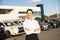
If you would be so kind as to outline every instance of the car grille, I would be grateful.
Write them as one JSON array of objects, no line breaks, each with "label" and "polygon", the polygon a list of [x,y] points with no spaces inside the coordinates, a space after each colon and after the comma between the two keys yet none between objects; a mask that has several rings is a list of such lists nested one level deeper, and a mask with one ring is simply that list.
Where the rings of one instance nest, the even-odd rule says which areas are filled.
[{"label": "car grille", "polygon": [[18,33],[23,32],[24,32],[24,31],[23,27],[19,27],[18,30],[19,30]]}]

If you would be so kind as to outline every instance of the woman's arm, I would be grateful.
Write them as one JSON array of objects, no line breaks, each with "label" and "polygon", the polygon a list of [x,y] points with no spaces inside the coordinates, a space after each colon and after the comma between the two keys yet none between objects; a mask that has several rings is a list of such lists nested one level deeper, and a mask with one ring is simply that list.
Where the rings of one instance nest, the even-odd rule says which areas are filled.
[{"label": "woman's arm", "polygon": [[34,32],[38,31],[42,31],[41,30],[40,26],[39,28],[34,29]]},{"label": "woman's arm", "polygon": [[30,29],[28,28],[23,28],[27,31],[30,31]]}]

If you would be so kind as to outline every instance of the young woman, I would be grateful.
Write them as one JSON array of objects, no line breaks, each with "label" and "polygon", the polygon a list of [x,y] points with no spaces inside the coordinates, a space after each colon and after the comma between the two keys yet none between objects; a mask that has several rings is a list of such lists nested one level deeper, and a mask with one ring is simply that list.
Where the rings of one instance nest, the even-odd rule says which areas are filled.
[{"label": "young woman", "polygon": [[32,9],[28,9],[27,12],[27,18],[24,22],[23,24],[25,33],[26,33],[26,40],[39,40],[38,35],[37,34],[41,32],[40,27],[37,21],[33,19],[32,20],[33,14],[33,10]]}]

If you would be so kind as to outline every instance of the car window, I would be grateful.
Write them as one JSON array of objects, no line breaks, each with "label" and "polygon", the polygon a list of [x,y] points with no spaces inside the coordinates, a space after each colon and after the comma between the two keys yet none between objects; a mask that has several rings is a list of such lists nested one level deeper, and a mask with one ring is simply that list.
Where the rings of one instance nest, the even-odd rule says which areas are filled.
[{"label": "car window", "polygon": [[14,21],[15,24],[19,24],[18,21]]},{"label": "car window", "polygon": [[14,21],[15,24],[22,25],[22,22],[20,21]]},{"label": "car window", "polygon": [[3,23],[7,26],[14,26],[15,24],[11,22],[5,22]]},{"label": "car window", "polygon": [[0,27],[5,27],[4,24],[0,22]]}]

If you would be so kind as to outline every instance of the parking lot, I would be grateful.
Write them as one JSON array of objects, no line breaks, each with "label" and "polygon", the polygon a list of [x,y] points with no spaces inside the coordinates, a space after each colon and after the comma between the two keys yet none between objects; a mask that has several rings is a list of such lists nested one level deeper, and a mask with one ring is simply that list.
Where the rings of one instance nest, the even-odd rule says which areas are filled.
[{"label": "parking lot", "polygon": [[[60,27],[58,28],[51,29],[44,31],[42,31],[39,35],[38,33],[39,39],[40,40],[60,40]],[[10,38],[4,39],[7,40],[25,40],[25,36],[27,35],[23,34],[21,35],[15,36]]]}]

